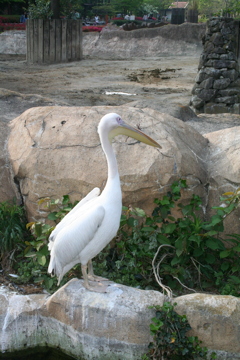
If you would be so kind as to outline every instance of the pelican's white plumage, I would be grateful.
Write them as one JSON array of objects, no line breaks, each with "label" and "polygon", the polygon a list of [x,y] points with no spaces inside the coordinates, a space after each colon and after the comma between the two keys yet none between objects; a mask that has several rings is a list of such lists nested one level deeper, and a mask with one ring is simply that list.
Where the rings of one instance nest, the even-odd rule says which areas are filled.
[{"label": "pelican's white plumage", "polygon": [[122,205],[122,197],[118,170],[116,158],[111,144],[113,137],[121,134],[130,136],[149,145],[161,148],[159,144],[139,130],[133,128],[124,122],[118,114],[112,113],[104,116],[101,120],[98,127],[98,131],[102,147],[107,159],[108,167],[108,177],[106,185],[101,194],[99,188],[95,188],[72,209],[55,228],[50,237],[49,246],[51,257],[48,272],[58,277],[58,285],[63,277],[75,264],[81,263],[85,287],[91,290],[96,290],[89,285],[88,280],[98,279],[93,273],[91,260],[113,239],[118,230],[120,221]]}]

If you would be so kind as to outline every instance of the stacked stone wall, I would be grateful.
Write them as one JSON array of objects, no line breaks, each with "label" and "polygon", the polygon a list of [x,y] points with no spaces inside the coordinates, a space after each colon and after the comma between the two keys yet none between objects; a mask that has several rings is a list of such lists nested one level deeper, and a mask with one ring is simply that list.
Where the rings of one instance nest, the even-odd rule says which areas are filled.
[{"label": "stacked stone wall", "polygon": [[192,92],[191,104],[197,113],[231,113],[240,114],[240,80],[238,60],[239,22],[235,21],[231,18],[216,17],[218,18],[211,18],[207,23],[206,32],[202,40],[204,48],[200,59],[199,70]]}]

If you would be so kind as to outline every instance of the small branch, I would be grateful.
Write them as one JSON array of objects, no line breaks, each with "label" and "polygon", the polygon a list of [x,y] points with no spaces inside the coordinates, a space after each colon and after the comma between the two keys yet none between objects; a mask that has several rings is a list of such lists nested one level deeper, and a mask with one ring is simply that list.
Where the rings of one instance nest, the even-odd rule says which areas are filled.
[{"label": "small branch", "polygon": [[[152,266],[155,278],[157,282],[163,290],[163,293],[166,292],[169,299],[171,300],[173,296],[173,293],[170,287],[163,285],[162,280],[159,274],[160,270],[160,266],[162,262],[169,254],[165,254],[161,257],[160,261],[156,264],[155,263],[158,255],[162,247],[170,247],[174,249],[175,249],[175,247],[171,245],[167,244],[163,244],[161,245],[160,245],[154,257],[152,262]],[[182,283],[178,277],[174,276],[172,277],[177,280],[180,284],[184,288],[196,293],[197,292],[193,289],[189,288]],[[201,273],[193,259],[191,258],[192,261],[196,268],[197,268],[199,275],[199,277]]]},{"label": "small branch", "polygon": [[179,278],[175,277],[174,275],[173,278],[177,280],[180,284],[182,286],[187,289],[196,293],[197,292],[193,289],[189,288],[182,283]]},{"label": "small branch", "polygon": [[163,293],[166,292],[169,299],[172,299],[173,295],[171,288],[162,284],[161,278],[159,274],[159,270],[161,262],[163,261],[168,254],[164,254],[156,266],[155,263],[155,262],[160,250],[161,250],[162,247],[169,247],[174,248],[173,246],[166,244],[162,244],[158,249],[153,259],[152,264],[154,275],[157,282],[163,290]]}]

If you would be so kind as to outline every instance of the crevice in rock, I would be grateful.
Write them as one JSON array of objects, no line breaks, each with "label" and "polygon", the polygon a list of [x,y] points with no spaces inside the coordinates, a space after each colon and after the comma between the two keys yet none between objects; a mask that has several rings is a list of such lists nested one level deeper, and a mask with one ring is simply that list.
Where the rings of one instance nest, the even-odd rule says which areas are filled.
[{"label": "crevice in rock", "polygon": [[19,194],[20,204],[21,205],[23,206],[24,204],[24,200],[21,190],[20,182],[18,178],[16,177],[18,176],[14,176],[14,182],[17,188]]}]

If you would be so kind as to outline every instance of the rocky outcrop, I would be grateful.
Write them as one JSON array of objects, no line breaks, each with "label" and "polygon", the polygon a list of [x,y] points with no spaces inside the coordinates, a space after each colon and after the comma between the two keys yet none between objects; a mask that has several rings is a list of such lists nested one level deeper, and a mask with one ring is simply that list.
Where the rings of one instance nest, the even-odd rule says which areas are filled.
[{"label": "rocky outcrop", "polygon": [[1,308],[0,313],[0,337],[1,351],[6,352],[39,346],[47,346],[60,349],[67,354],[79,359],[130,360],[138,359],[146,352],[150,337],[149,325],[154,314],[154,310],[148,308],[150,306],[163,304],[164,297],[161,293],[154,291],[144,291],[109,282],[107,293],[100,293],[90,292],[84,288],[81,280],[73,279],[49,298],[45,295],[30,295],[26,296],[10,293],[2,289],[0,293]]},{"label": "rocky outcrop", "polygon": [[[164,297],[160,292],[142,290],[131,288],[111,282],[108,283],[107,293],[97,293],[86,290],[82,284],[82,280],[73,279],[51,296],[43,294],[35,295],[21,295],[2,288],[0,290],[0,341],[2,353],[40,346],[46,346],[59,349],[74,358],[104,360],[139,360],[143,354],[147,352],[148,345],[151,340],[149,326],[155,311],[148,306],[163,305]],[[236,360],[240,358],[239,334],[240,299],[229,296],[220,296],[204,294],[192,294],[173,299],[177,304],[176,310],[180,314],[186,314],[192,329],[189,334],[198,337],[208,349],[217,351],[217,360]]]},{"label": "rocky outcrop", "polygon": [[[240,346],[238,337],[239,333],[240,299],[232,296],[220,296],[204,294],[192,294],[180,297],[175,299],[177,304],[176,311],[181,314],[185,314],[192,328],[191,335],[195,335],[198,334],[198,336],[208,348],[216,350],[223,350],[229,352],[240,353]],[[226,357],[230,359],[237,359],[240,357],[235,357],[232,353],[232,357]],[[217,356],[217,360],[222,357]]]},{"label": "rocky outcrop", "polygon": [[114,148],[117,155],[122,188],[124,205],[138,206],[146,211],[152,211],[154,199],[166,193],[174,180],[183,177],[187,179],[190,189],[185,192],[185,197],[191,197],[192,191],[206,199],[204,185],[207,181],[207,174],[204,163],[208,146],[207,140],[191,127],[183,122],[168,115],[149,109],[138,109],[126,106],[116,107],[102,107],[45,107],[29,109],[11,122],[11,131],[8,143],[9,156],[16,181],[18,181],[22,197],[30,218],[39,220],[44,214],[45,207],[39,208],[37,204],[39,199],[47,197],[60,198],[66,194],[70,195],[72,200],[79,200],[95,187],[104,188],[107,176],[107,170],[106,161],[102,150],[97,132],[97,126],[102,116],[109,112],[118,112],[124,120],[135,126],[139,126],[163,146],[161,151],[146,145],[138,143],[131,138],[117,137],[114,141]]},{"label": "rocky outcrop", "polygon": [[[240,169],[238,165],[238,159],[240,148],[240,127],[236,126],[228,129],[216,131],[205,135],[205,138],[209,140],[209,156],[207,165],[208,169],[208,175],[210,187],[208,193],[208,207],[207,211],[209,215],[213,215],[212,206],[219,206],[220,204],[219,200],[221,195],[230,191],[236,191],[240,184]],[[226,217],[224,224],[229,233],[239,233],[240,230],[239,225],[239,212],[237,211]]]},{"label": "rocky outcrop", "polygon": [[[235,191],[240,185],[238,156],[240,132],[240,116],[235,114],[232,123],[233,127],[202,135],[190,125],[195,121],[201,121],[197,118],[191,122],[184,123],[183,121],[147,108],[139,109],[125,106],[115,107],[47,107],[29,109],[11,122],[11,131],[8,143],[8,151],[14,179],[19,185],[20,194],[26,207],[29,218],[37,220],[46,216],[46,208],[38,206],[38,200],[47,197],[57,199],[69,193],[72,201],[79,200],[95,187],[103,188],[105,184],[107,175],[106,161],[98,139],[97,128],[98,122],[103,115],[109,112],[117,112],[128,122],[135,126],[139,126],[162,145],[162,150],[158,150],[143,144],[137,144],[134,140],[123,137],[117,137],[114,142],[114,148],[117,155],[123,195],[123,204],[139,207],[150,213],[154,206],[153,199],[163,196],[168,191],[171,184],[179,178],[185,178],[189,186],[188,190],[183,193],[183,199],[190,199],[193,192],[202,198],[205,215],[209,217],[212,213],[212,206],[220,205],[220,196],[227,191]],[[239,223],[240,209],[236,209],[225,221],[226,233],[239,233]],[[212,119],[213,115],[208,115],[210,126],[216,121],[221,128],[221,122],[218,118]],[[226,114],[221,121],[228,123]]]},{"label": "rocky outcrop", "polygon": [[238,45],[236,41],[239,30],[239,24],[231,18],[221,18],[211,18],[207,23],[206,33],[203,38],[204,49],[200,59],[199,72],[196,78],[196,83],[192,91],[193,96],[191,102],[197,113],[233,113],[240,114],[240,81],[239,68],[237,56],[237,51]]},{"label": "rocky outcrop", "polygon": [[[161,144],[163,148],[159,151],[143,144],[137,144],[134,140],[117,137],[114,142],[114,146],[118,161],[123,194],[123,205],[137,206],[150,213],[153,208],[153,200],[157,197],[162,197],[168,190],[172,182],[180,178],[185,178],[190,187],[184,194],[184,199],[189,199],[193,192],[202,198],[204,208],[207,216],[212,215],[212,206],[219,205],[220,197],[225,191],[234,191],[240,186],[238,154],[240,150],[240,115],[234,115],[233,123],[239,126],[210,133],[203,136],[186,123],[172,117],[147,108],[141,109],[124,106],[110,107],[89,107],[45,107],[29,109],[11,122],[11,131],[8,143],[8,150],[15,180],[19,185],[20,193],[26,207],[29,217],[36,220],[46,216],[46,208],[37,206],[39,200],[46,197],[57,199],[69,193],[72,201],[79,200],[96,186],[103,188],[105,184],[107,175],[106,161],[102,151],[97,133],[97,126],[101,117],[108,112],[117,112],[128,122],[135,126],[139,126]],[[236,209],[225,221],[226,233],[239,232],[239,223],[240,209]],[[213,115],[209,115],[209,122],[214,123]],[[227,123],[226,116],[221,119]],[[222,122],[215,118],[216,122]]]}]

